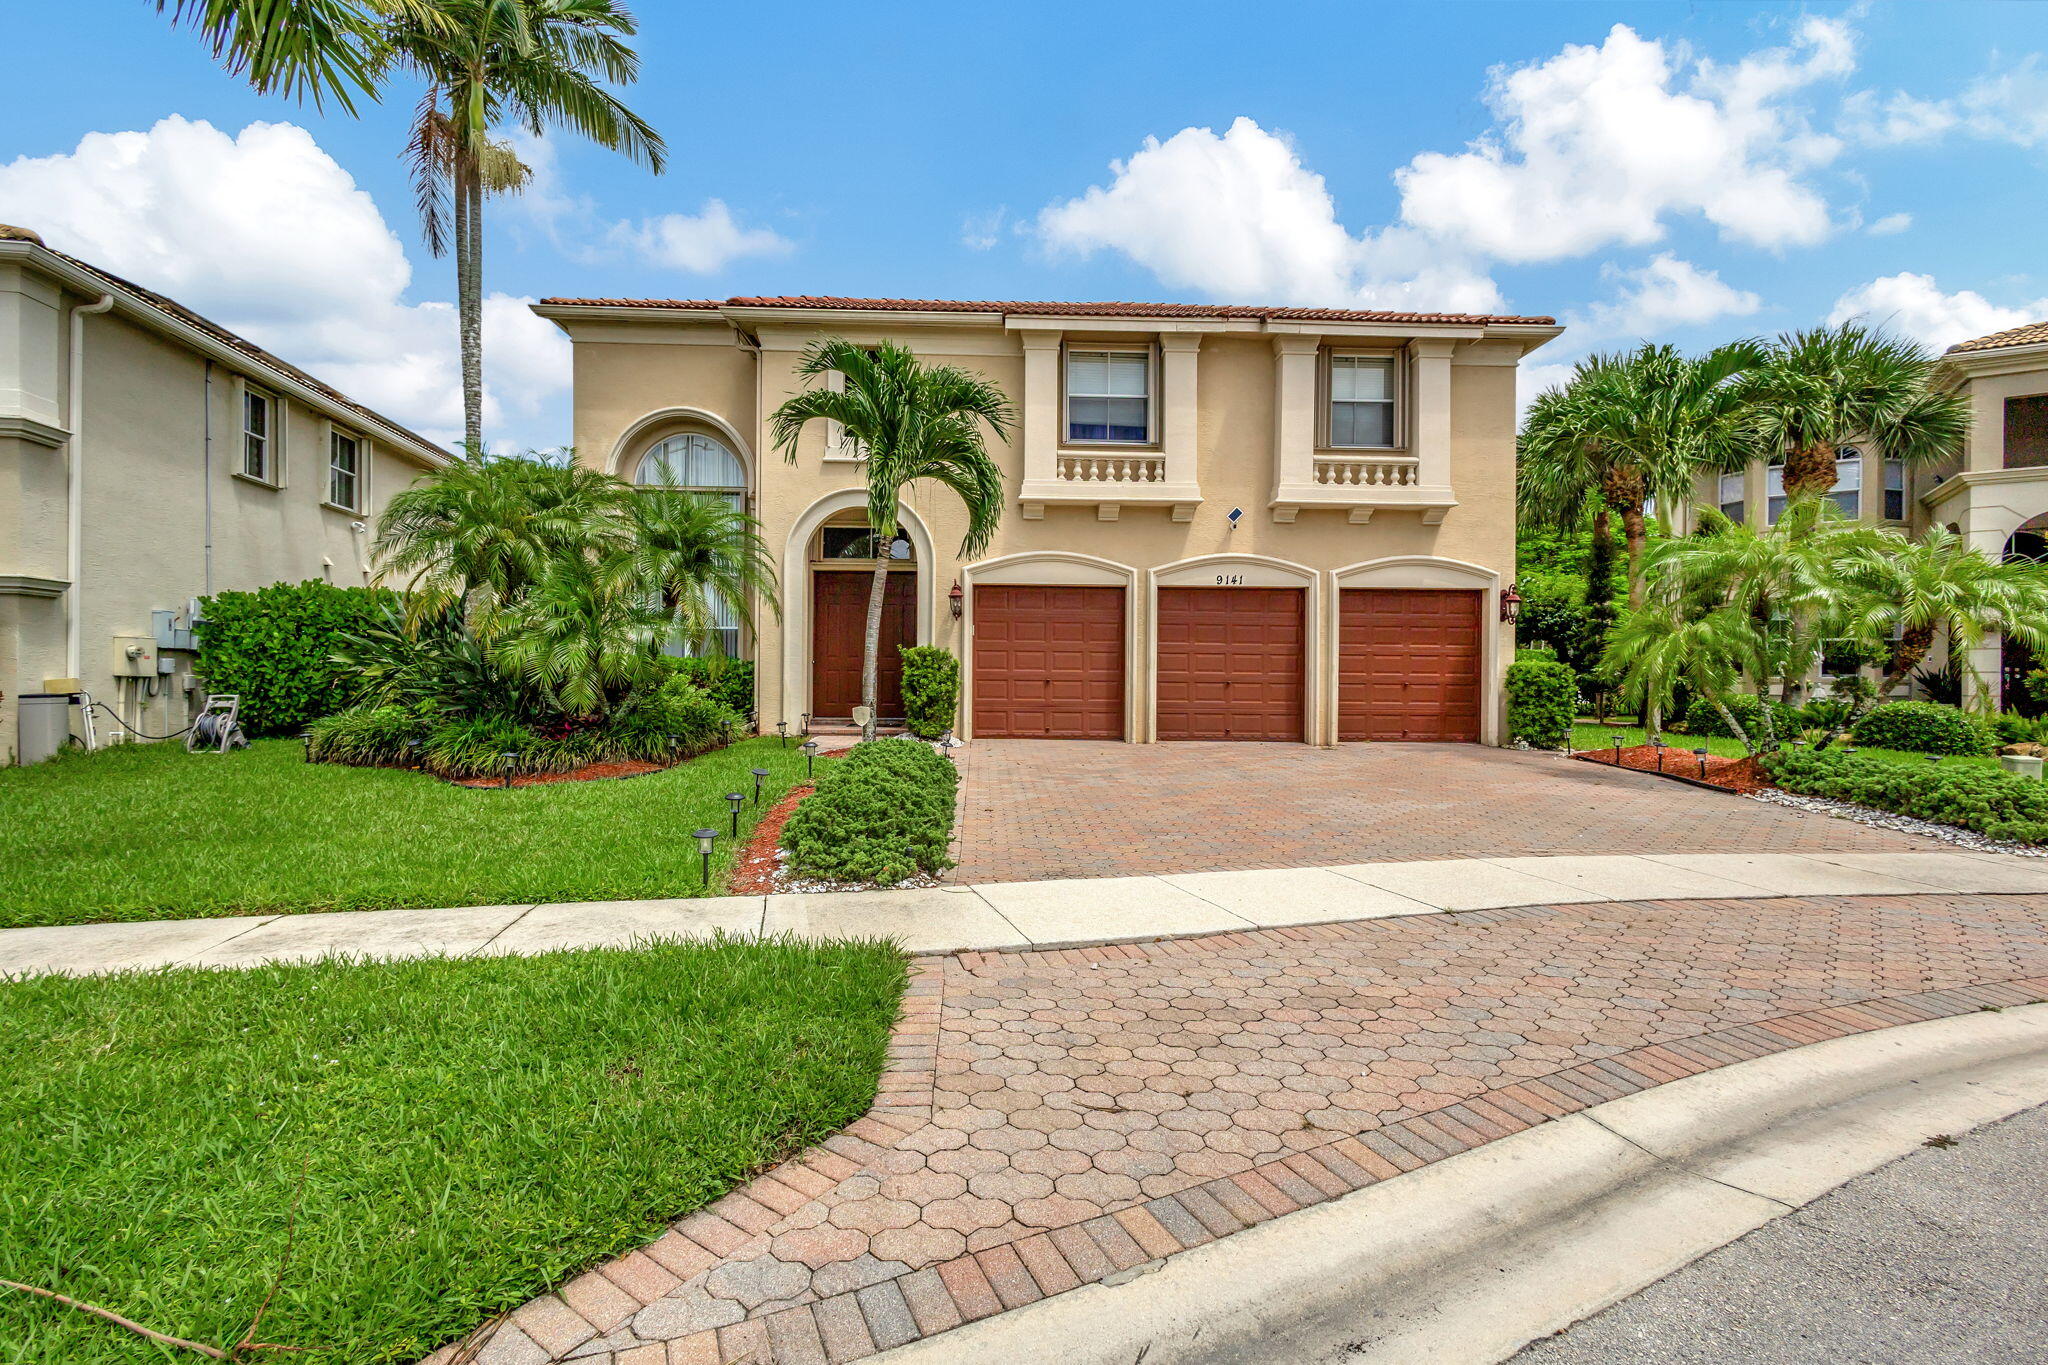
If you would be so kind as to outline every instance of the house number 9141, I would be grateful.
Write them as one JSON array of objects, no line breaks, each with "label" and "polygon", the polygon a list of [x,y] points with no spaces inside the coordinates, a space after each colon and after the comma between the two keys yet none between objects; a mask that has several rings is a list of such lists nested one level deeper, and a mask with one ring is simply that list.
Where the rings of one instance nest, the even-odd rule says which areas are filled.
[{"label": "house number 9141", "polygon": [[1244,575],[1240,574],[1216,574],[1215,581],[1216,585],[1229,586],[1243,585],[1244,581]]}]

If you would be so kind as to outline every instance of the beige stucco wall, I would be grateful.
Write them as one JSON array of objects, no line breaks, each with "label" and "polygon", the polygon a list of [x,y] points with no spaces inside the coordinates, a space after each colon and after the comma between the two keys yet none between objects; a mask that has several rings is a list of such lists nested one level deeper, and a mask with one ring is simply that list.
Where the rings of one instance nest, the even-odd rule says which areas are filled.
[{"label": "beige stucco wall", "polygon": [[[1354,524],[1342,508],[1304,507],[1290,523],[1274,516],[1275,350],[1269,335],[1216,335],[1200,339],[1195,427],[1200,502],[1183,521],[1167,506],[1121,506],[1110,521],[1094,506],[1047,505],[1034,520],[1015,498],[1023,480],[1026,431],[992,447],[1013,495],[994,543],[971,563],[958,553],[967,519],[953,493],[915,484],[907,497],[906,529],[920,553],[918,636],[971,660],[971,596],[976,578],[998,571],[1010,581],[1122,581],[1131,588],[1127,738],[1151,738],[1150,601],[1160,571],[1197,557],[1227,555],[1239,561],[1181,571],[1177,581],[1213,582],[1213,570],[1247,574],[1245,582],[1308,586],[1313,617],[1306,741],[1335,742],[1334,659],[1327,642],[1334,628],[1336,572],[1371,560],[1421,560],[1377,569],[1374,583],[1473,587],[1488,591],[1488,735],[1497,733],[1499,673],[1512,653],[1511,631],[1496,625],[1495,592],[1514,577],[1514,365],[1525,343],[1465,342],[1453,353],[1448,418],[1451,476],[1458,504],[1431,526],[1417,510],[1378,510],[1367,524]],[[575,429],[579,460],[630,477],[647,444],[690,423],[735,434],[754,477],[753,507],[782,575],[781,619],[763,611],[759,636],[749,650],[759,665],[761,722],[796,721],[810,709],[808,546],[825,514],[859,505],[863,470],[853,461],[829,459],[822,425],[805,431],[794,466],[766,447],[762,417],[803,386],[794,371],[802,345],[825,332],[811,324],[757,324],[747,345],[727,322],[715,318],[648,321],[564,320],[575,343]],[[892,326],[865,321],[832,329],[858,342],[894,338],[930,362],[957,364],[991,377],[1023,407],[1024,355],[1017,335],[996,326]],[[945,598],[957,582],[969,598],[962,620],[954,621]],[[1068,339],[1084,343],[1113,334],[1070,332]],[[963,705],[963,730],[971,733],[971,708]]]},{"label": "beige stucco wall", "polygon": [[[181,728],[199,701],[188,670],[145,681],[115,677],[115,636],[152,636],[152,609],[179,609],[206,593],[321,577],[344,586],[366,583],[368,534],[355,531],[425,468],[422,463],[364,435],[366,473],[362,513],[327,507],[329,417],[267,384],[283,411],[280,481],[276,488],[240,478],[240,381],[262,372],[213,363],[209,389],[207,359],[121,308],[83,318],[82,422],[75,435],[83,473],[81,576],[74,590],[61,588],[69,574],[66,445],[0,435],[0,668],[0,760],[13,761],[17,740],[14,697],[43,690],[44,679],[67,676],[66,590],[79,597],[78,674],[87,690],[145,733],[161,734]],[[50,385],[58,426],[70,422],[70,310],[91,298],[70,291],[20,348],[49,358],[24,368]],[[24,578],[56,583],[56,596],[22,591]],[[125,732],[101,717],[101,741]],[[206,434],[209,406],[213,433],[210,468]],[[212,551],[208,568],[209,490]]]}]

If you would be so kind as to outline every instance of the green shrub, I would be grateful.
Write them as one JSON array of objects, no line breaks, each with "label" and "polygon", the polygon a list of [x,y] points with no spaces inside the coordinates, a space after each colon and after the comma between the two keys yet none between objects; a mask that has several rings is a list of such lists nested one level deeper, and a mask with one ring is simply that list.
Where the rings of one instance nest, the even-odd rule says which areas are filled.
[{"label": "green shrub", "polygon": [[332,655],[345,636],[361,631],[389,611],[396,598],[384,589],[337,587],[317,579],[296,584],[278,583],[250,592],[225,592],[203,599],[195,670],[210,692],[240,694],[240,723],[254,735],[293,734],[352,699]]},{"label": "green shrub", "polygon": [[934,646],[900,646],[903,664],[901,685],[907,726],[913,735],[935,739],[950,733],[954,729],[960,690],[961,672],[959,660],[947,650]]},{"label": "green shrub", "polygon": [[1788,791],[1846,801],[1982,832],[1992,837],[2031,843],[2048,842],[2048,784],[1978,764],[1914,765],[1832,750],[1820,753],[1793,751],[1766,756],[1763,766],[1777,784]]},{"label": "green shrub", "polygon": [[715,655],[699,657],[665,657],[662,664],[669,676],[683,678],[728,708],[742,720],[751,720],[755,714],[756,667],[753,661]]},{"label": "green shrub", "polygon": [[1515,651],[1514,662],[1558,662],[1557,650],[1548,644],[1519,645]]},{"label": "green shrub", "polygon": [[[543,739],[525,726],[503,717],[485,717],[448,722],[429,732],[422,750],[422,766],[438,775],[451,778],[496,777],[506,773],[523,774],[564,771],[576,765],[573,757],[561,740]],[[503,756],[509,752],[516,756],[510,763]]]},{"label": "green shrub", "polygon": [[2024,743],[2032,740],[2036,728],[2032,719],[2016,713],[2002,712],[1986,718],[1996,741],[2000,745]]},{"label": "green shrub", "polygon": [[1951,706],[1925,701],[1901,701],[1882,704],[1861,717],[1850,732],[1857,743],[1877,747],[1925,753],[1964,755],[1983,755],[1994,747],[1991,729],[1986,723]]},{"label": "green shrub", "polygon": [[1508,724],[1511,737],[1539,748],[1560,749],[1567,743],[1578,709],[1578,680],[1570,667],[1555,660],[1519,659],[1507,669]]},{"label": "green shrub", "polygon": [[415,753],[408,746],[426,739],[430,726],[419,713],[399,706],[357,705],[312,722],[307,728],[311,760],[368,766],[397,764],[409,761]]},{"label": "green shrub", "polygon": [[691,756],[722,746],[744,722],[731,708],[711,694],[692,684],[685,675],[674,675],[652,696],[599,733],[599,746],[605,758],[629,758],[658,761]]},{"label": "green shrub", "polygon": [[[1711,698],[1694,696],[1684,714],[1685,731],[1694,736],[1735,737]],[[1752,744],[1762,744],[1765,739],[1763,728],[1763,700],[1748,694],[1737,694],[1720,699],[1746,732]],[[1795,736],[1806,726],[1799,710],[1774,700],[1769,703],[1774,737],[1781,742]]]},{"label": "green shrub", "polygon": [[957,772],[952,761],[922,742],[896,738],[861,743],[819,775],[816,792],[797,807],[784,827],[782,838],[793,873],[835,880],[894,884],[920,872],[935,873],[953,864],[947,852],[953,826]]}]

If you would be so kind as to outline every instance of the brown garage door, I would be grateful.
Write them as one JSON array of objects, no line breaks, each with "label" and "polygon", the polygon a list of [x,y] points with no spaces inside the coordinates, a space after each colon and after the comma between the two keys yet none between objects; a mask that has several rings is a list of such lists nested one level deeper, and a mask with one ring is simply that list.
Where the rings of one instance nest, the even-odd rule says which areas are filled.
[{"label": "brown garage door", "polygon": [[1304,736],[1304,592],[1298,588],[1162,588],[1158,595],[1157,733],[1160,739],[1302,740]]},{"label": "brown garage door", "polygon": [[1480,625],[1482,593],[1466,590],[1346,589],[1340,595],[1339,736],[1342,740],[1419,741],[1476,741],[1479,737],[1481,653]]},{"label": "brown garage door", "polygon": [[1121,739],[1124,735],[1125,593],[1120,587],[989,586],[976,588],[973,597],[973,733],[978,737]]}]

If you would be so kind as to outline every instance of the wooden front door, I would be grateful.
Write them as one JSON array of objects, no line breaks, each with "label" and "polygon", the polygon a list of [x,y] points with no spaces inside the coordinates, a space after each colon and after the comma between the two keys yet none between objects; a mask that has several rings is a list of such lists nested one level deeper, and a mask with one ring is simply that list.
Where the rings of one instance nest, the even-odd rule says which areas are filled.
[{"label": "wooden front door", "polygon": [[1477,741],[1480,734],[1482,593],[1470,590],[1346,589],[1340,595],[1339,738],[1345,741]]},{"label": "wooden front door", "polygon": [[1003,586],[978,587],[973,594],[973,716],[975,737],[1122,739],[1124,732],[1125,596],[1123,588],[1087,586]]},{"label": "wooden front door", "polygon": [[1158,739],[1304,740],[1305,593],[1295,588],[1221,587],[1169,588],[1158,591],[1156,710]]},{"label": "wooden front door", "polygon": [[[812,692],[811,713],[818,718],[848,718],[860,702],[867,608],[873,579],[870,570],[813,571]],[[915,643],[916,570],[907,564],[901,571],[892,568],[887,580],[878,657],[878,711],[880,719],[897,720],[903,717],[900,646]]]}]

